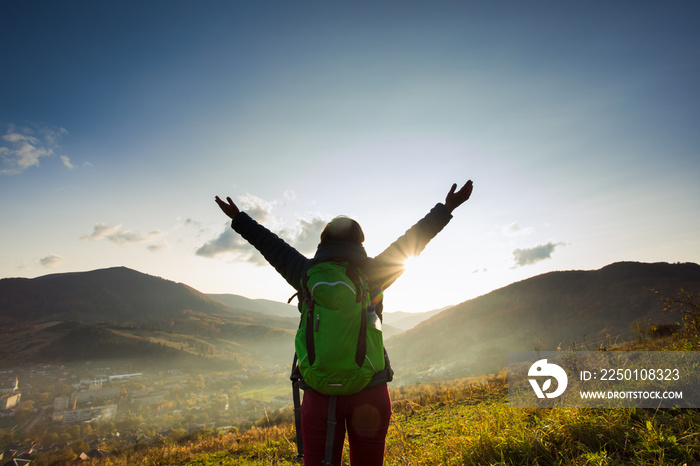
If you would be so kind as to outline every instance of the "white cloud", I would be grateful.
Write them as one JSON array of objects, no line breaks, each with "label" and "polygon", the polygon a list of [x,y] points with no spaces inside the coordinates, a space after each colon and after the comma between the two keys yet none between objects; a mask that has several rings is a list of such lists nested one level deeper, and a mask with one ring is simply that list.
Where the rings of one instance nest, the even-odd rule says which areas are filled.
[{"label": "white cloud", "polygon": [[166,242],[161,242],[163,243],[158,243],[149,245],[148,244],[147,249],[152,252],[159,252],[170,248],[171,247],[170,243]]},{"label": "white cloud", "polygon": [[74,167],[74,166],[70,161],[69,157],[64,155],[60,157],[62,162],[65,167],[72,170]]},{"label": "white cloud", "polygon": [[94,230],[91,234],[82,236],[80,240],[89,240],[87,241],[106,239],[111,235],[116,233],[121,227],[121,225],[108,225],[104,223],[99,223],[94,226]]},{"label": "white cloud", "polygon": [[162,237],[163,233],[158,229],[148,233],[142,233],[126,229],[122,229],[122,224],[114,225],[110,225],[103,223],[99,223],[95,225],[92,233],[82,236],[81,240],[89,241],[106,240],[122,246],[139,243],[149,242]]},{"label": "white cloud", "polygon": [[525,236],[534,233],[535,229],[532,227],[523,227],[516,221],[506,226],[501,228],[501,232],[505,235],[510,236]]},{"label": "white cloud", "polygon": [[[2,165],[0,169],[0,174],[9,175],[19,174],[32,167],[39,166],[41,158],[51,157],[58,148],[58,142],[63,134],[68,132],[62,128],[55,129],[46,127],[35,129],[24,127],[20,128],[10,125],[5,133],[0,139],[0,157]],[[66,156],[62,161],[66,166],[66,161],[71,164]]]},{"label": "white cloud", "polygon": [[557,247],[564,245],[564,243],[555,243],[550,241],[544,244],[540,244],[531,248],[523,249],[515,249],[513,252],[515,263],[514,267],[519,267],[527,265],[530,265],[543,260],[550,259],[552,254]]},{"label": "white cloud", "polygon": [[55,267],[67,260],[66,258],[55,254],[49,254],[49,255],[39,260],[39,263],[42,267],[51,268]]},{"label": "white cloud", "polygon": [[195,254],[205,257],[213,258],[223,254],[231,253],[235,253],[244,260],[250,260],[254,249],[233,230],[227,222],[222,233],[215,239],[208,241],[197,250]]},{"label": "white cloud", "polygon": [[298,219],[296,228],[283,230],[280,235],[284,238],[298,250],[303,253],[313,253],[318,245],[320,239],[320,235],[327,222],[327,221],[319,216],[315,216],[310,220],[302,219]]},{"label": "white cloud", "polygon": [[241,211],[245,211],[247,213],[253,218],[262,223],[268,221],[272,216],[272,211],[277,202],[273,201],[266,201],[251,194],[246,193],[238,197],[237,205]]}]

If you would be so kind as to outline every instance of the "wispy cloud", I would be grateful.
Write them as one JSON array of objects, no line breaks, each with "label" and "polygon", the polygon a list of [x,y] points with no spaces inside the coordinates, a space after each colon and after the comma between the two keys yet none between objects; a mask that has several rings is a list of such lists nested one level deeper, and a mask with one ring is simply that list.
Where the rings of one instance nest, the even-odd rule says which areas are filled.
[{"label": "wispy cloud", "polygon": [[163,243],[158,243],[147,245],[147,249],[152,252],[158,252],[169,249],[171,247],[170,243],[166,242],[161,242]]},{"label": "wispy cloud", "polygon": [[[52,156],[58,148],[59,139],[68,132],[62,128],[57,129],[45,127],[35,129],[10,125],[5,133],[0,139],[0,158],[2,162],[0,174],[9,175],[16,175],[32,167],[39,166],[41,158]],[[65,166],[72,166],[68,158],[63,155],[62,160]]]},{"label": "wispy cloud", "polygon": [[73,164],[70,161],[69,157],[64,155],[63,155],[60,157],[62,162],[65,167],[71,170],[75,168]]},{"label": "wispy cloud", "polygon": [[80,239],[86,241],[91,241],[106,240],[122,246],[153,241],[161,237],[163,234],[160,230],[156,230],[146,233],[139,232],[127,229],[123,229],[121,224],[111,225],[104,223],[99,223],[94,226],[93,232],[89,234],[83,235]]},{"label": "wispy cloud", "polygon": [[49,254],[49,255],[39,260],[39,264],[43,267],[50,268],[56,267],[67,260],[66,258],[59,255],[53,254]]},{"label": "wispy cloud", "polygon": [[[318,244],[321,232],[327,222],[320,214],[312,214],[310,219],[299,218],[293,226],[285,226],[284,220],[276,216],[273,211],[277,201],[266,201],[251,195],[247,194],[240,197],[237,205],[257,221],[274,231],[277,235],[302,253],[312,253]],[[211,258],[226,254],[233,254],[240,260],[251,262],[260,265],[266,264],[264,257],[231,228],[227,221],[222,232],[215,238],[206,242],[194,253],[198,255]],[[293,198],[289,193],[285,193],[285,199],[289,200]]]},{"label": "wispy cloud", "polygon": [[536,230],[532,227],[523,227],[516,221],[500,229],[502,234],[509,236],[523,236],[532,234]]},{"label": "wispy cloud", "polygon": [[551,241],[546,243],[537,245],[531,248],[521,249],[515,249],[513,252],[515,263],[514,267],[520,267],[533,264],[545,260],[550,259],[556,248],[565,244],[563,243],[555,243]]}]

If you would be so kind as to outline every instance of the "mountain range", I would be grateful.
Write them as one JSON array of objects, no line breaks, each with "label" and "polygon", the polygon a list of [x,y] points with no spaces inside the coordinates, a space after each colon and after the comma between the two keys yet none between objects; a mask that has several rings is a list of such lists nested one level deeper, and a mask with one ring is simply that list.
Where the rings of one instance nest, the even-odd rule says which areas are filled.
[{"label": "mountain range", "polygon": [[[208,294],[208,296],[236,308],[254,310],[261,313],[281,317],[288,317],[299,320],[299,311],[296,305],[287,304],[264,299],[251,299],[237,295],[229,294]],[[417,313],[401,312],[397,312],[385,313],[383,317],[383,331],[385,338],[398,334],[411,328],[423,321],[447,308]]]},{"label": "mountain range", "polygon": [[661,298],[675,296],[681,289],[696,294],[700,294],[700,265],[692,263],[652,263],[620,262],[592,271],[564,271],[547,273],[515,283],[450,308],[407,331],[388,340],[387,346],[397,372],[413,375],[434,372],[464,375],[496,371],[506,365],[509,351],[526,351],[568,349],[598,350],[637,337],[630,325],[636,321],[655,324],[680,322],[681,315],[665,313]]},{"label": "mountain range", "polygon": [[[126,357],[179,358],[229,362],[231,367],[252,364],[288,364],[293,350],[293,336],[298,324],[298,312],[295,306],[266,300],[255,300],[233,295],[206,295],[188,286],[121,267],[93,271],[49,275],[32,279],[12,278],[0,280],[0,328],[4,329],[0,357],[5,364],[52,359],[91,359]],[[655,322],[678,321],[679,316],[664,314],[658,295],[670,296],[682,289],[700,294],[700,266],[692,263],[681,264],[621,262],[597,270],[552,272],[521,281],[451,307],[420,314],[387,313],[385,317],[385,341],[394,367],[401,378],[435,375],[468,375],[496,370],[504,365],[509,351],[553,350],[573,346],[591,349],[633,337],[629,324],[640,319]]]},{"label": "mountain range", "polygon": [[209,297],[186,285],[141,273],[124,267],[117,267],[86,272],[47,275],[33,279],[11,278],[0,280],[0,325],[7,333],[0,346],[0,355],[7,364],[29,360],[58,359],[114,358],[156,355],[160,358],[176,357],[231,360],[239,365],[249,364],[253,361],[270,362],[289,355],[293,345],[289,344],[298,324],[298,319],[272,315],[231,306]]}]

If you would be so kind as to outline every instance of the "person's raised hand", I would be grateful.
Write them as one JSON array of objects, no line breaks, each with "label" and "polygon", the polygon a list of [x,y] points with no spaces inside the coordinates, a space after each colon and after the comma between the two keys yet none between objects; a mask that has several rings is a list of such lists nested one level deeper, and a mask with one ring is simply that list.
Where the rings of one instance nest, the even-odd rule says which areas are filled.
[{"label": "person's raised hand", "polygon": [[447,196],[445,201],[445,205],[448,209],[451,212],[462,204],[468,200],[471,195],[473,188],[473,183],[470,179],[458,192],[457,189],[457,183],[453,184]]},{"label": "person's raised hand", "polygon": [[240,212],[239,208],[236,205],[231,199],[230,196],[226,198],[228,202],[224,202],[216,195],[215,200],[216,202],[225,214],[232,219]]}]

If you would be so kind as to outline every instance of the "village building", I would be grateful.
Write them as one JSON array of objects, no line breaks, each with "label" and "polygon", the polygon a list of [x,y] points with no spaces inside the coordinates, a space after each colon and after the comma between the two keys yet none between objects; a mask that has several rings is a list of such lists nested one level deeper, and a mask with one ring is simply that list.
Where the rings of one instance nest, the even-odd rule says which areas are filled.
[{"label": "village building", "polygon": [[100,421],[115,419],[117,412],[117,404],[112,404],[114,405],[97,406],[73,410],[64,412],[62,420],[63,424],[66,424],[78,422],[87,422],[97,420],[102,420]]},{"label": "village building", "polygon": [[21,393],[19,389],[19,382],[18,377],[14,377],[14,381],[0,385],[0,411],[6,411],[10,410],[19,404],[21,396]]}]

